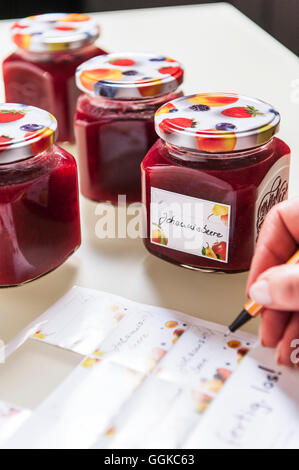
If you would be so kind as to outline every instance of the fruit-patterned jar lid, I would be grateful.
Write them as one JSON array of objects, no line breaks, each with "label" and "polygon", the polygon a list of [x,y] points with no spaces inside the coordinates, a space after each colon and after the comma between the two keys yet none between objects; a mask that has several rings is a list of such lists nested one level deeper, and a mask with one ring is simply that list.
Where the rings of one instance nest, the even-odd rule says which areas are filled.
[{"label": "fruit-patterned jar lid", "polygon": [[2,103],[0,106],[0,165],[19,161],[37,155],[45,150],[53,144],[55,140],[57,129],[57,122],[53,115],[44,110],[31,106],[13,103]]},{"label": "fruit-patterned jar lid", "polygon": [[280,114],[270,105],[260,100],[232,93],[200,93],[176,99],[164,105],[156,111],[155,120],[156,133],[164,140],[179,147],[214,153],[238,151],[260,146],[268,142],[278,130],[280,121]]},{"label": "fruit-patterned jar lid", "polygon": [[133,53],[121,53],[117,54],[113,53],[92,58],[79,66],[76,72],[76,79],[77,85],[83,92],[97,96],[102,96],[115,99],[138,99],[155,97],[170,93],[176,90],[178,86],[182,83],[184,71],[181,65],[176,61],[168,57],[151,54]]},{"label": "fruit-patterned jar lid", "polygon": [[79,48],[95,41],[99,35],[99,26],[95,20],[86,15],[73,13],[69,14],[65,13],[51,13],[39,15],[31,16],[17,21],[12,27],[12,38],[15,44],[19,47],[33,52],[60,51]]}]

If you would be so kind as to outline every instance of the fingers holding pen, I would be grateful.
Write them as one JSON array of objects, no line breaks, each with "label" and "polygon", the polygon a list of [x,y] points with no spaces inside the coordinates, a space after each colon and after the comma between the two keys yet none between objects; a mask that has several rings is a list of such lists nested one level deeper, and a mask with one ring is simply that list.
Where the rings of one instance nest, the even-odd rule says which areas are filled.
[{"label": "fingers holding pen", "polygon": [[260,332],[260,337],[262,345],[266,347],[277,348],[277,362],[282,365],[289,366],[294,366],[292,359],[292,342],[299,339],[299,265],[282,265],[270,269],[263,273],[250,288],[250,296],[257,302],[265,306],[266,308],[263,314]]},{"label": "fingers holding pen", "polygon": [[249,293],[250,297],[256,302],[272,310],[278,310],[287,312],[294,311],[299,311],[299,264],[295,265],[287,265],[277,266],[269,269],[259,276],[256,281],[250,286]]},{"label": "fingers holding pen", "polygon": [[268,214],[264,222],[259,236],[255,254],[252,261],[250,273],[247,288],[248,295],[250,287],[261,274],[268,269],[274,266],[280,265],[286,262],[296,250],[299,244],[299,198],[295,198],[276,205]]}]

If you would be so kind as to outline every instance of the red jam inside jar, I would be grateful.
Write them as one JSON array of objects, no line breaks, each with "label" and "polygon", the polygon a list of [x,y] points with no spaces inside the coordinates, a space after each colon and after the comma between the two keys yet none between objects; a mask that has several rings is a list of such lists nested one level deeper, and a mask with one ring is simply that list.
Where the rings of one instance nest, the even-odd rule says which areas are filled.
[{"label": "red jam inside jar", "polygon": [[106,52],[92,44],[99,35],[99,28],[94,20],[85,15],[77,14],[43,14],[26,18],[15,23],[12,29],[12,38],[19,49],[3,61],[3,72],[5,88],[6,101],[31,105],[46,109],[58,119],[59,133],[58,138],[60,142],[67,141],[74,142],[73,121],[76,103],[79,93],[75,84],[75,71],[81,63],[97,55],[106,54]]},{"label": "red jam inside jar", "polygon": [[[257,237],[264,219],[268,212],[274,205],[287,197],[290,153],[289,146],[275,136],[280,120],[279,113],[266,103],[236,94],[213,93],[193,95],[173,101],[156,113],[156,129],[161,138],[148,153],[142,163],[142,178],[143,200],[146,210],[146,232],[145,245],[149,252],[161,258],[181,266],[206,271],[241,272],[249,269]],[[167,107],[176,110],[169,114]]]},{"label": "red jam inside jar", "polygon": [[82,195],[98,202],[108,201],[114,204],[118,204],[118,197],[125,195],[127,203],[137,202],[141,200],[140,163],[157,138],[154,123],[154,116],[159,107],[168,101],[182,95],[177,89],[183,78],[183,71],[180,65],[170,58],[144,54],[109,54],[108,56],[92,59],[79,67],[77,73],[77,85],[84,93],[78,100],[75,121],[76,138],[79,151],[80,179]]},{"label": "red jam inside jar", "polygon": [[0,104],[0,256],[0,287],[20,285],[46,274],[59,266],[80,246],[81,238],[78,187],[76,162],[70,154],[54,144],[54,135],[57,124],[55,119],[45,111],[29,106],[14,104]]}]

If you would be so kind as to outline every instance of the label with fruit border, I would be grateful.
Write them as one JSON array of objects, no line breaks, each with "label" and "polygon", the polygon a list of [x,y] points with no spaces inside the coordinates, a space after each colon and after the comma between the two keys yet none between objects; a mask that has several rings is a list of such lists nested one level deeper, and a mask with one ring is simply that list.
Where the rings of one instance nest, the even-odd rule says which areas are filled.
[{"label": "label with fruit border", "polygon": [[225,204],[196,198],[152,187],[151,190],[151,204],[150,217],[151,243],[190,254],[212,259],[219,262],[228,263],[228,258],[230,217],[231,207]]},{"label": "label with fruit border", "polygon": [[288,195],[289,178],[290,158],[290,153],[280,158],[272,167],[263,180],[258,189],[255,213],[255,240],[257,240],[262,225],[266,216],[272,207],[283,200],[287,199]]}]

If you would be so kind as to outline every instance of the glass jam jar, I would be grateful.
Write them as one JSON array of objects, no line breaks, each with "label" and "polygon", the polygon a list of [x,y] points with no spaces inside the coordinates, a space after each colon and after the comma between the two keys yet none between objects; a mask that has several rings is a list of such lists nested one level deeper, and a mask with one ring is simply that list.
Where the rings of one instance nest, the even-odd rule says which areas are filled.
[{"label": "glass jam jar", "polygon": [[3,61],[3,72],[6,98],[6,102],[14,102],[37,106],[50,112],[57,118],[59,127],[58,141],[74,141],[73,120],[77,98],[79,94],[75,84],[75,70],[82,62],[105,52],[92,44],[99,37],[99,28],[95,20],[85,15],[79,14],[53,13],[33,16],[17,21],[12,28],[12,38],[18,49]]},{"label": "glass jam jar", "polygon": [[154,125],[154,114],[160,106],[169,100],[183,95],[176,90],[183,80],[183,69],[179,63],[167,57],[150,54],[127,54],[111,54],[92,59],[79,66],[76,75],[77,85],[84,93],[78,100],[75,121],[76,138],[79,149],[80,181],[83,195],[96,201],[107,201],[117,204],[119,195],[125,195],[127,203],[141,201],[140,163],[157,138]]},{"label": "glass jam jar", "polygon": [[70,154],[54,144],[57,122],[51,114],[35,107],[12,103],[0,104],[0,286],[11,286],[23,284],[47,273],[61,265],[79,246],[81,242],[77,172],[76,162]]},{"label": "glass jam jar", "polygon": [[275,137],[280,121],[280,115],[272,106],[262,101],[235,94],[221,93],[203,93],[181,98],[168,103],[158,110],[155,117],[156,130],[160,138],[142,162],[142,179],[143,201],[146,208],[146,233],[145,246],[152,254],[181,266],[205,271],[241,272],[249,269],[257,237],[266,214],[274,205],[287,197],[289,172],[290,149],[283,141]]}]

